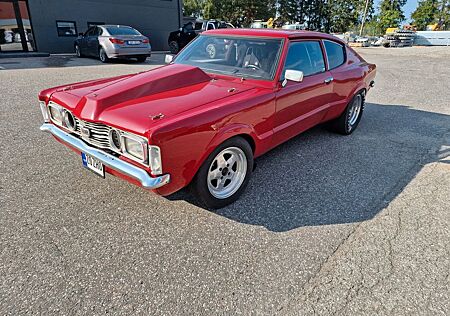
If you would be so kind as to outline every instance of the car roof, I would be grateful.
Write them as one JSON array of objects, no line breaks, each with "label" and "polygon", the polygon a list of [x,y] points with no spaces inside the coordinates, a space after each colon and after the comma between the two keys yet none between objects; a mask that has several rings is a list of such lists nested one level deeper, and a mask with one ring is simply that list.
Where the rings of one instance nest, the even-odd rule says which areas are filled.
[{"label": "car roof", "polygon": [[113,25],[107,24],[109,25],[96,25],[100,27],[106,27],[104,28],[108,27],[115,28],[113,27],[118,28],[130,28],[134,29],[133,27],[125,25]]},{"label": "car roof", "polygon": [[221,29],[209,30],[202,33],[208,35],[220,35],[243,36],[258,36],[262,37],[285,38],[293,39],[304,38],[318,38],[327,39],[339,42],[344,43],[341,39],[329,34],[319,32],[299,30],[279,29],[261,29],[241,28],[237,28],[231,29]]}]

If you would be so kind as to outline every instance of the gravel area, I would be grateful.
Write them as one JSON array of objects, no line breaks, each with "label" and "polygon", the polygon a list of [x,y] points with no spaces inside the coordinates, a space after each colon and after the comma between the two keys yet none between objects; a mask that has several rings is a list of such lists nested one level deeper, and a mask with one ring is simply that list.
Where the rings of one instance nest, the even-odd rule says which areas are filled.
[{"label": "gravel area", "polygon": [[141,314],[162,315],[198,314],[203,315],[255,314],[388,315],[446,315],[449,309],[450,181],[450,47],[397,49],[373,48],[357,50],[369,61],[378,64],[376,87],[368,94],[366,111],[357,132],[346,138],[317,127],[291,140],[258,159],[258,166],[247,190],[240,200],[229,207],[213,212],[194,206],[184,190],[167,199],[147,192],[112,176],[102,179],[81,168],[81,158],[38,129],[42,120],[36,97],[41,89],[67,83],[140,71],[161,65],[164,55],[155,55],[144,64],[125,62],[105,65],[94,59],[77,59],[72,56],[53,56],[49,58],[0,59],[1,105],[0,206],[0,314],[11,315],[36,314],[53,315]]}]

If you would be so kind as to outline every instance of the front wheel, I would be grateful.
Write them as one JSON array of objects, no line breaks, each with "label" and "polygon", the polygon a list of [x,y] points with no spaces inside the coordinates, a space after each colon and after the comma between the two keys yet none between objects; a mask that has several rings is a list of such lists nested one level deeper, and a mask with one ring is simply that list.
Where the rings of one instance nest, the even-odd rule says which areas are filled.
[{"label": "front wheel", "polygon": [[169,43],[169,47],[170,51],[172,54],[176,54],[178,53],[180,49],[179,50],[179,45],[177,41],[170,41]]},{"label": "front wheel", "polygon": [[361,91],[353,97],[340,117],[330,123],[331,128],[338,133],[345,135],[350,135],[357,127],[361,119],[363,113],[365,102],[365,92]]},{"label": "front wheel", "polygon": [[209,208],[217,209],[232,203],[237,200],[244,190],[247,185],[253,170],[253,154],[252,149],[247,141],[239,137],[235,137],[226,141],[216,148],[209,156],[200,168],[192,184],[193,193],[202,204]]}]

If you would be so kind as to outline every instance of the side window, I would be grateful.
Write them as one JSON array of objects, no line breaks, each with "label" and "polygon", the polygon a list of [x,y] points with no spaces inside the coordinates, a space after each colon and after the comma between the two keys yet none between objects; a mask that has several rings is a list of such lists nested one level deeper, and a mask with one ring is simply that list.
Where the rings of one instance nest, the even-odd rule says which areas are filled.
[{"label": "side window", "polygon": [[311,75],[323,72],[325,71],[325,65],[323,56],[321,48],[319,41],[303,41],[299,42],[294,42],[290,44],[287,57],[285,63],[284,70],[289,69],[302,71],[305,76]]},{"label": "side window", "polygon": [[330,41],[324,41],[325,50],[326,50],[327,57],[329,68],[329,69],[333,69],[343,64],[345,61],[344,47],[341,45],[337,43]]}]

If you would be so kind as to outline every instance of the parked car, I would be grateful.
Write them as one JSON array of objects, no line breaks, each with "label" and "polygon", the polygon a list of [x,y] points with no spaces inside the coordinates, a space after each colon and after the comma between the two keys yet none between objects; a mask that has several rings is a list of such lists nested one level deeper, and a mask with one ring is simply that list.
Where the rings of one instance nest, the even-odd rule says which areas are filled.
[{"label": "parked car", "polygon": [[[249,182],[254,166],[254,159],[300,133],[318,124],[326,122],[338,133],[349,135],[357,128],[363,113],[366,94],[374,84],[376,66],[367,62],[342,41],[331,35],[313,32],[260,29],[220,29],[204,32],[173,60],[171,54],[167,56],[168,65],[141,73],[66,85],[42,91],[39,95],[40,105],[45,122],[40,129],[52,134],[56,139],[81,155],[83,166],[103,177],[108,172],[162,195],[169,195],[189,185],[201,204],[211,208],[220,208],[236,200]],[[228,42],[228,52],[220,59],[211,60],[203,48],[205,43],[211,39]],[[278,185],[270,181],[266,186]]]},{"label": "parked car", "polygon": [[121,25],[98,25],[90,27],[85,33],[80,33],[78,38],[74,41],[74,49],[78,57],[90,56],[99,58],[104,63],[116,58],[135,58],[140,62],[145,62],[146,58],[151,56],[151,46],[148,38],[132,27]]},{"label": "parked car", "polygon": [[199,21],[186,23],[185,25],[178,30],[170,33],[168,40],[169,49],[172,54],[176,54],[198,35],[200,33],[207,30],[211,30],[225,28],[235,28],[232,24],[221,21],[213,20],[203,21]]}]

